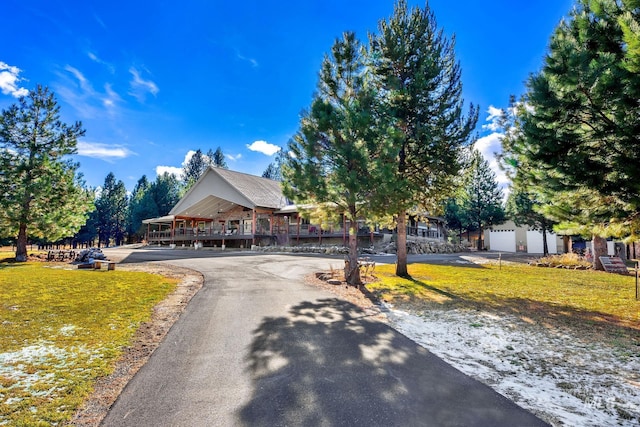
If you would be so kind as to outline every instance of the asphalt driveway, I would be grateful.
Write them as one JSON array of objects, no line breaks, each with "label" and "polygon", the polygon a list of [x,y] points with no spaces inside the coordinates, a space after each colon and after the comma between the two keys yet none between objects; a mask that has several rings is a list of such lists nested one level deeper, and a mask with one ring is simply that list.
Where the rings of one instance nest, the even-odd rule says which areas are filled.
[{"label": "asphalt driveway", "polygon": [[508,426],[540,426],[546,424],[491,389],[456,370],[388,326],[370,318],[360,308],[304,283],[301,277],[310,272],[340,267],[341,260],[319,257],[251,254],[223,255],[207,252],[158,250],[134,250],[128,253],[113,249],[112,253],[127,257],[124,262],[157,261],[195,269],[204,274],[205,283],[147,363],[128,384],[102,423],[106,426]]}]

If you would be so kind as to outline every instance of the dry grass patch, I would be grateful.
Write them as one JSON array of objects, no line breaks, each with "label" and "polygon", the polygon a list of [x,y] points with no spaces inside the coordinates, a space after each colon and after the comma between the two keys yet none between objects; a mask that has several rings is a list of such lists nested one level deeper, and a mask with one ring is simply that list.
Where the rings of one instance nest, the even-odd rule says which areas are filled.
[{"label": "dry grass patch", "polygon": [[153,306],[167,296],[176,286],[176,280],[142,272],[73,270],[56,263],[29,263],[23,264],[0,262],[0,350],[0,425],[58,425],[68,421],[75,410],[92,390],[95,380],[109,374],[123,347],[129,345],[138,326],[150,318]]},{"label": "dry grass patch", "polygon": [[565,253],[567,254],[551,255],[540,258],[538,262],[541,264],[546,265],[552,267],[559,267],[559,266],[571,268],[579,268],[588,269],[592,267],[592,263],[583,257],[573,253]]}]

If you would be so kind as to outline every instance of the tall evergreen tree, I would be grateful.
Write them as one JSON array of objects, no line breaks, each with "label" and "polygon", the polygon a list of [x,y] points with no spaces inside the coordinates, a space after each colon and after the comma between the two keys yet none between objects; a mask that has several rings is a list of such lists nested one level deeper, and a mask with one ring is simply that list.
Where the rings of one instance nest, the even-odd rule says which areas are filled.
[{"label": "tall evergreen tree", "polygon": [[288,157],[284,172],[285,177],[284,186],[285,194],[297,202],[315,204],[324,214],[343,215],[349,222],[349,262],[345,272],[346,281],[352,285],[362,284],[357,263],[357,242],[358,220],[362,218],[370,207],[373,193],[382,193],[394,166],[383,140],[376,134],[379,124],[376,117],[376,95],[368,83],[363,48],[353,33],[347,32],[333,44],[330,56],[326,56],[322,64],[317,90],[310,109],[301,119],[300,128],[288,145],[293,155]]},{"label": "tall evergreen tree", "polygon": [[[166,216],[182,197],[182,192],[180,183],[174,175],[165,172],[164,174],[158,176],[147,193],[157,208],[157,216]],[[145,204],[149,203],[145,196],[143,199]]]},{"label": "tall evergreen tree", "polygon": [[[640,161],[640,141],[637,137],[640,132],[640,76],[635,68],[634,61],[640,41],[637,37],[638,32],[632,29],[637,12],[637,1],[591,0],[580,0],[568,19],[560,24],[551,39],[549,51],[542,69],[530,78],[524,101],[528,108],[521,110],[521,123],[522,137],[512,149],[537,169],[546,179],[545,185],[549,192],[561,192],[566,195],[576,194],[576,201],[585,189],[595,195],[594,202],[603,202],[596,210],[592,204],[580,207],[579,217],[590,220],[594,230],[594,248],[604,248],[602,237],[616,233],[623,227],[630,240],[640,239]],[[594,260],[604,253],[595,252]]]},{"label": "tall evergreen tree", "polygon": [[105,179],[105,182],[95,203],[97,222],[96,226],[98,234],[99,244],[104,244],[108,246],[112,238],[117,246],[123,242],[126,228],[127,212],[127,199],[126,188],[124,184],[121,180],[117,181],[113,173],[110,172]]},{"label": "tall evergreen tree", "polygon": [[449,197],[444,203],[444,217],[448,230],[456,230],[458,235],[459,240],[462,240],[462,233],[469,228],[468,220],[462,207],[459,198],[455,197]]},{"label": "tall evergreen tree", "polygon": [[287,155],[283,149],[281,149],[276,153],[274,161],[269,164],[263,173],[262,177],[278,181],[282,181],[282,166],[286,163],[286,159]]},{"label": "tall evergreen tree", "polygon": [[16,261],[26,261],[28,235],[52,241],[71,236],[81,227],[93,205],[90,193],[85,188],[80,176],[76,175],[78,164],[72,162],[66,157],[76,152],[77,139],[85,134],[80,122],[70,125],[60,122],[60,109],[53,93],[40,85],[0,114],[0,236],[16,237]]},{"label": "tall evergreen tree", "polygon": [[212,153],[210,149],[207,154],[209,158],[212,166],[228,169],[228,166],[226,162],[225,156],[221,148],[222,147],[217,147],[217,149]]},{"label": "tall evergreen tree", "polygon": [[191,187],[209,167],[209,159],[204,155],[199,148],[189,159],[183,167],[182,179],[187,189]]},{"label": "tall evergreen tree", "polygon": [[[594,240],[593,247],[601,248],[597,253],[606,253],[606,242],[602,238],[595,235],[594,231],[603,229],[602,223],[609,218],[611,200],[605,200],[596,191],[583,187],[563,187],[558,180],[558,173],[550,168],[541,168],[539,163],[531,159],[529,152],[532,148],[529,144],[526,136],[522,130],[522,120],[531,109],[524,101],[516,102],[512,96],[510,107],[503,113],[502,122],[504,133],[502,140],[502,152],[499,157],[501,166],[511,181],[512,194],[526,194],[526,198],[534,200],[534,203],[528,203],[523,199],[507,201],[511,216],[519,214],[515,210],[527,211],[529,204],[534,213],[520,213],[520,215],[533,215],[528,221],[535,220],[541,225],[543,221],[565,235],[593,236]],[[598,258],[594,256],[594,267],[601,269]],[[537,215],[541,216],[536,220]]]},{"label": "tall evergreen tree", "polygon": [[478,231],[478,242],[477,246],[478,250],[483,250],[483,233],[486,228],[491,226],[500,224],[505,221],[505,212],[502,204],[503,194],[498,184],[494,173],[490,168],[489,164],[478,150],[473,150],[470,165],[465,174],[465,187],[462,198],[462,208],[469,224],[474,226]]},{"label": "tall evergreen tree", "polygon": [[406,0],[399,0],[395,7],[393,16],[379,23],[379,34],[371,36],[371,63],[375,70],[379,93],[385,96],[386,112],[395,125],[388,136],[397,150],[397,169],[393,181],[396,186],[394,197],[385,200],[384,207],[397,211],[398,251],[396,273],[402,276],[407,276],[406,220],[407,211],[415,207],[433,211],[451,192],[455,177],[461,169],[461,149],[468,145],[478,117],[478,110],[471,105],[467,118],[463,114],[461,71],[455,56],[453,39],[449,40],[437,26],[434,14],[427,5],[422,9],[417,7],[409,11]]},{"label": "tall evergreen tree", "polygon": [[623,32],[623,41],[626,45],[625,56],[625,60],[622,65],[630,72],[636,74],[640,72],[640,0],[622,0],[621,14],[618,18],[618,22]]},{"label": "tall evergreen tree", "polygon": [[[81,226],[79,230],[74,236],[75,241],[81,244],[87,244],[93,246],[98,234],[97,231],[97,217],[95,209],[94,211],[90,212],[86,220],[85,224]],[[95,195],[94,198],[95,201]]]},{"label": "tall evergreen tree", "polygon": [[140,228],[142,224],[142,220],[149,218],[153,218],[157,216],[157,208],[154,210],[148,208],[148,204],[144,203],[144,197],[151,187],[151,186],[145,174],[137,182],[129,199],[127,231],[130,240],[139,234]]}]

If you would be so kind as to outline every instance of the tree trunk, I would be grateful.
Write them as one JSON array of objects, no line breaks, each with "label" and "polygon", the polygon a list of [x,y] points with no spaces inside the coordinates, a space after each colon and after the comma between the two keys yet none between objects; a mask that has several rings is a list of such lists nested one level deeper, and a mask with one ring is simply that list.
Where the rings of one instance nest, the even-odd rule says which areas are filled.
[{"label": "tree trunk", "polygon": [[17,240],[16,245],[16,254],[15,258],[17,262],[23,262],[27,261],[27,235],[26,231],[27,227],[26,223],[21,223],[19,227],[19,231]]},{"label": "tree trunk", "polygon": [[407,246],[406,223],[406,211],[402,210],[398,215],[397,222],[397,254],[396,275],[398,276],[405,277],[409,276],[407,266]]},{"label": "tree trunk", "polygon": [[571,251],[571,237],[567,235],[564,235],[563,238],[563,253],[570,253]]},{"label": "tree trunk", "polygon": [[607,256],[608,252],[607,251],[607,242],[604,238],[594,235],[592,239],[592,243],[593,267],[596,270],[600,271],[604,271],[604,268],[599,258],[601,256]]},{"label": "tree trunk", "polygon": [[482,224],[479,224],[478,231],[477,250],[480,251],[483,249],[483,229],[481,225]]},{"label": "tree trunk", "polygon": [[345,266],[345,278],[348,284],[354,286],[358,286],[362,284],[360,273],[358,266],[357,236],[358,226],[357,221],[352,219],[350,222],[349,233],[349,246],[348,265]]},{"label": "tree trunk", "polygon": [[549,255],[548,245],[546,229],[546,226],[543,225],[542,229],[543,245],[543,254],[545,257]]}]

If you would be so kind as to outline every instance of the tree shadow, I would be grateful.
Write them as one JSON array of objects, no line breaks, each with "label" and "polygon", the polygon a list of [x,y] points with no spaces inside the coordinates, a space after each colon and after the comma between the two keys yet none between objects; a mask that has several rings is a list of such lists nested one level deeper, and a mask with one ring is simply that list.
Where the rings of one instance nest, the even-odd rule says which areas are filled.
[{"label": "tree shadow", "polygon": [[573,329],[581,335],[587,335],[603,342],[610,342],[617,338],[624,338],[629,342],[625,343],[619,342],[618,345],[628,346],[633,353],[640,355],[640,325],[634,321],[598,311],[581,309],[567,305],[557,304],[522,298],[508,298],[492,296],[485,301],[464,301],[464,303],[472,306],[476,309],[511,315],[519,318],[529,323],[535,323],[550,329],[561,329],[566,328]]},{"label": "tree shadow", "polygon": [[420,280],[415,279],[410,276],[406,278],[413,283],[418,285],[425,289],[427,289],[439,295],[447,298],[453,301],[463,300],[463,298],[457,295],[443,290],[434,286],[428,284]]},{"label": "tree shadow", "polygon": [[[409,278],[410,281],[425,289],[444,297],[441,301],[422,300],[418,303],[414,298],[408,302],[413,308],[417,305],[425,309],[452,307],[472,308],[476,310],[493,312],[502,315],[511,315],[519,318],[528,323],[535,323],[551,329],[558,329],[567,328],[575,330],[581,335],[591,335],[595,340],[611,341],[611,337],[624,338],[628,341],[625,345],[635,354],[640,354],[640,325],[634,321],[598,311],[581,309],[567,305],[514,297],[508,298],[489,294],[484,300],[471,299],[446,291],[417,279]],[[402,309],[403,300],[399,299],[395,302]]]},{"label": "tree shadow", "polygon": [[253,340],[246,357],[247,369],[251,375],[254,389],[251,400],[239,412],[243,424],[254,426],[302,425],[307,426],[365,426],[422,425],[445,426],[457,425],[482,426],[547,425],[485,385],[463,374],[388,326],[371,318],[357,306],[342,300],[330,298],[311,302],[304,302],[290,308],[286,316],[265,318],[253,334]]}]

